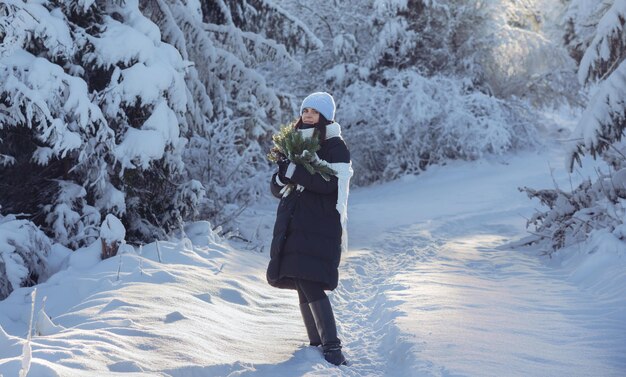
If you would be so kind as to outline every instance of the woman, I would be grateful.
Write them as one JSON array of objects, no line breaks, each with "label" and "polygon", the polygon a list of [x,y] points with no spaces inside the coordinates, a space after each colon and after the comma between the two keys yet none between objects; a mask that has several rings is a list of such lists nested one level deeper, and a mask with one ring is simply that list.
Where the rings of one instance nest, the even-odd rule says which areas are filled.
[{"label": "woman", "polygon": [[[346,249],[346,232],[348,185],[352,172],[349,152],[341,134],[340,124],[334,122],[335,104],[331,95],[324,92],[316,92],[305,98],[300,109],[301,117],[294,126],[306,137],[312,137],[317,129],[321,148],[317,152],[317,156],[329,164],[338,173],[327,182],[320,174],[311,174],[303,167],[290,162],[285,158],[278,162],[279,170],[271,178],[271,189],[274,196],[281,199],[278,207],[271,248],[271,258],[267,272],[267,280],[273,287],[297,290],[303,319],[311,346],[322,346],[324,356],[327,361],[336,365],[346,364],[346,360],[341,351],[341,343],[338,339],[333,311],[325,290],[334,290],[338,283],[338,269],[342,249]],[[288,184],[297,186],[283,197],[283,187]]]}]

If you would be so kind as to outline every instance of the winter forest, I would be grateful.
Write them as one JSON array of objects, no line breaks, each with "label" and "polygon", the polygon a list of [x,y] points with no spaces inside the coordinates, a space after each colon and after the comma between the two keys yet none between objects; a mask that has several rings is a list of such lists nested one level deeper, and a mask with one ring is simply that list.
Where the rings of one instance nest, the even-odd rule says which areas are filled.
[{"label": "winter forest", "polygon": [[[0,5],[0,376],[383,376],[624,376],[626,372],[626,143],[622,138],[626,127],[626,0],[1,0]],[[308,94],[320,91],[332,93],[343,138],[349,148],[354,174],[350,182],[349,253],[342,255],[338,290],[331,295],[340,334],[351,365],[335,367],[325,363],[319,351],[306,346],[294,292],[269,288],[264,279],[278,201],[271,197],[268,181],[277,168],[267,157],[275,133],[298,117],[301,103]],[[458,285],[454,294],[441,287]]]}]

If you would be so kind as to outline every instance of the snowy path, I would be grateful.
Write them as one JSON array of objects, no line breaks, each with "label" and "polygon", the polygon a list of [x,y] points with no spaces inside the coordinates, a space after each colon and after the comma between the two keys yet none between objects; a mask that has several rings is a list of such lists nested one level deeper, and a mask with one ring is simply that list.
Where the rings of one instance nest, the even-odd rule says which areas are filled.
[{"label": "snowy path", "polygon": [[[207,224],[199,223],[187,229],[193,245],[188,240],[161,242],[162,263],[154,243],[146,246],[141,255],[130,253],[98,263],[97,248],[75,252],[68,268],[38,287],[38,297],[48,296],[46,313],[61,330],[45,329],[33,338],[33,357],[30,376],[152,376],[177,377],[237,376],[626,376],[626,261],[623,253],[610,259],[616,269],[582,270],[600,278],[589,284],[580,270],[573,280],[572,270],[538,255],[539,251],[512,251],[506,244],[525,235],[524,218],[531,214],[535,205],[517,190],[517,186],[548,187],[552,184],[547,161],[558,167],[553,154],[526,154],[503,161],[461,162],[434,168],[420,176],[358,190],[351,193],[349,226],[350,248],[340,267],[340,286],[331,295],[350,366],[337,368],[324,362],[319,351],[306,345],[295,292],[270,288],[264,280],[268,253],[258,253],[238,241],[226,246],[206,232]],[[30,310],[30,288],[20,288],[0,305],[0,376],[17,376]],[[243,228],[257,233],[267,246],[277,202],[260,203],[244,217]],[[559,169],[555,169],[555,181],[569,185],[569,178]]]},{"label": "snowy path", "polygon": [[[469,218],[461,221],[442,223],[435,227],[415,225],[389,233],[367,257],[354,256],[348,260],[359,277],[349,276],[337,294],[334,298],[343,321],[353,322],[355,310],[343,303],[353,299],[362,299],[366,305],[352,304],[358,308],[369,308],[362,317],[380,318],[386,333],[379,339],[377,352],[385,356],[386,362],[381,369],[386,375],[401,376],[620,376],[626,371],[626,324],[624,320],[613,322],[605,311],[606,303],[582,291],[555,274],[554,270],[541,264],[535,257],[514,251],[497,249],[510,229],[481,225],[481,219]],[[344,332],[349,348],[354,344],[353,359],[368,364],[371,352],[360,354],[360,344],[368,344],[369,336],[361,337],[362,330]],[[386,297],[369,304],[367,284],[379,285],[375,295]],[[344,325],[344,330],[359,326],[367,329],[371,319]],[[352,280],[361,282],[361,286],[350,285]],[[371,262],[370,259],[383,259],[387,262]],[[376,275],[388,277],[381,281]],[[387,322],[396,317],[395,324]]]},{"label": "snowy path", "polygon": [[[356,368],[377,360],[384,375],[406,376],[626,376],[626,319],[624,315],[624,298],[619,302],[601,298],[569,281],[565,273],[545,265],[535,252],[525,253],[507,248],[506,243],[524,235],[523,216],[530,215],[529,201],[515,189],[526,184],[547,187],[551,182],[538,182],[548,169],[540,170],[542,156],[524,156],[504,165],[484,162],[474,166],[470,175],[465,164],[446,168],[445,176],[432,171],[408,184],[395,183],[365,190],[352,197],[351,243],[366,250],[351,252],[345,263],[342,284],[333,299],[344,322],[344,334]],[[366,332],[381,330],[376,346],[368,345],[366,353],[360,350],[374,338]],[[457,179],[458,184],[450,184],[450,178]]]}]

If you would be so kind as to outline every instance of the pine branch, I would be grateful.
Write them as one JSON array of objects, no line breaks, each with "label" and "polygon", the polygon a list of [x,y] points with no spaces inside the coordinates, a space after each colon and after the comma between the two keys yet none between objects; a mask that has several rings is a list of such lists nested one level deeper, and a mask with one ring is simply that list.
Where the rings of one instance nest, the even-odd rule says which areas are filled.
[{"label": "pine branch", "polygon": [[314,132],[312,137],[308,138],[304,138],[301,133],[297,131],[293,124],[282,127],[279,132],[272,137],[274,144],[267,156],[270,161],[275,163],[285,157],[294,163],[302,166],[312,175],[317,173],[321,175],[324,180],[329,181],[331,176],[338,174],[327,163],[319,159],[316,152],[321,148],[317,131]]}]

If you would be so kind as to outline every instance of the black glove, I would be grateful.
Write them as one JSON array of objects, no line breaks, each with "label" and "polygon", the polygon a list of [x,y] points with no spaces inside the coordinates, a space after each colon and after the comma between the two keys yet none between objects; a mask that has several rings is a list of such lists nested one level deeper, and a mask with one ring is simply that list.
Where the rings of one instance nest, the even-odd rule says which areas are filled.
[{"label": "black glove", "polygon": [[285,157],[280,159],[277,162],[279,170],[278,171],[278,176],[281,182],[285,184],[287,184],[291,183],[291,180],[285,176],[288,167],[290,163],[290,160]]}]

